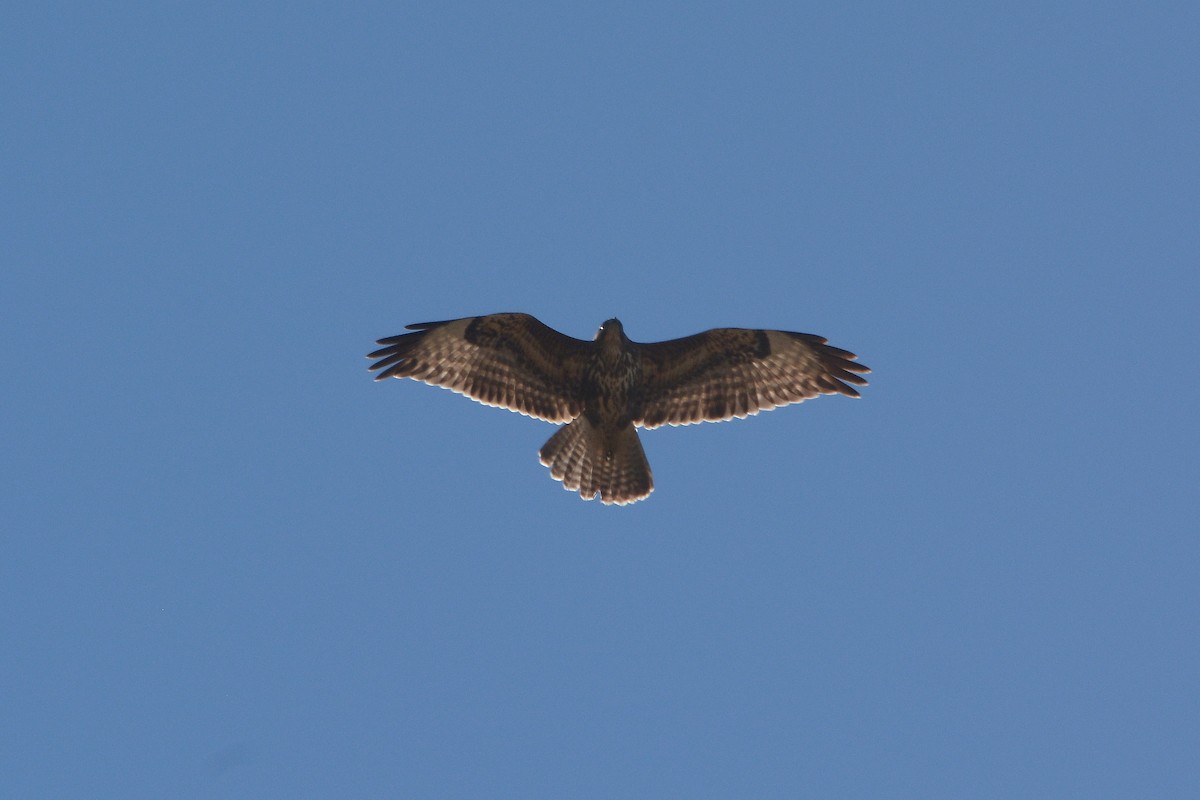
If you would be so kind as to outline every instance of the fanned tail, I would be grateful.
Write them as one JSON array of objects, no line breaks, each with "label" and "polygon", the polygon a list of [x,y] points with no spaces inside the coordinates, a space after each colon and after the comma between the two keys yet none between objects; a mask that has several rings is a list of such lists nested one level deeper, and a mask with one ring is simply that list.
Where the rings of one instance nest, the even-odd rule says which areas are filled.
[{"label": "fanned tail", "polygon": [[592,425],[585,416],[580,416],[556,432],[542,448],[539,455],[542,464],[549,467],[553,478],[562,481],[565,489],[579,492],[582,499],[591,500],[599,493],[602,503],[624,505],[647,497],[653,490],[652,474],[636,430],[631,423],[616,431],[605,431]]}]

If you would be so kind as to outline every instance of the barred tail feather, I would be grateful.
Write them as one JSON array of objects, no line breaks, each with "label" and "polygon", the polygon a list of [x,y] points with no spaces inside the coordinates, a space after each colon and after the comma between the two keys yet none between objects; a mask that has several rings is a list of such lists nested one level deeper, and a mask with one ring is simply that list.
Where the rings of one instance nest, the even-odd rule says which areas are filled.
[{"label": "barred tail feather", "polygon": [[562,481],[565,489],[578,492],[583,499],[592,500],[598,492],[602,503],[624,505],[647,497],[653,490],[652,474],[636,430],[631,423],[618,431],[605,431],[592,425],[585,416],[581,416],[557,431],[542,448],[539,455],[542,464],[549,467],[553,478]]}]

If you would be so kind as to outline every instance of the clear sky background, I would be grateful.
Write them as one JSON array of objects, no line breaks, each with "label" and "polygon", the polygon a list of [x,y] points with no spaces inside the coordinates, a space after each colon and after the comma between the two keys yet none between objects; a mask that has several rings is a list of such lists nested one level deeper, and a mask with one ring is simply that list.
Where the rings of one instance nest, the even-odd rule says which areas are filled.
[{"label": "clear sky background", "polygon": [[[1194,3],[637,3],[25,3],[4,12],[2,117],[0,705],[0,793],[5,797],[1112,798],[1200,796],[1197,346],[1200,342],[1200,15]],[[822,334],[875,369],[861,402],[830,396],[744,421],[643,433],[658,489],[627,509],[583,502],[551,480],[535,455],[553,427],[410,381],[371,382],[365,353],[410,322],[523,310],[580,339],[616,315],[634,340],[668,339],[716,326],[772,327]]]}]

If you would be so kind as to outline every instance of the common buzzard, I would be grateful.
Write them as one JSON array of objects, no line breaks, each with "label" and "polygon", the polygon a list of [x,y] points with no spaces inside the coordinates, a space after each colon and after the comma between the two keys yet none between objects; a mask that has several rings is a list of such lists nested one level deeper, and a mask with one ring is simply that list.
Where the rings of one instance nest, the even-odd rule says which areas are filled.
[{"label": "common buzzard", "polygon": [[826,339],[810,334],[768,330],[721,328],[674,340],[644,344],[631,341],[616,318],[603,323],[592,342],[571,338],[522,313],[503,313],[407,326],[412,332],[377,340],[383,347],[369,354],[378,381],[390,377],[413,379],[448,388],[487,405],[505,408],[553,423],[565,423],[540,450],[541,463],[549,467],[553,478],[588,501],[599,495],[603,504],[628,504],[647,497],[653,489],[652,473],[635,429],[740,418],[825,394],[860,395],[850,384],[867,385],[861,374],[871,371],[852,353],[826,344]]}]

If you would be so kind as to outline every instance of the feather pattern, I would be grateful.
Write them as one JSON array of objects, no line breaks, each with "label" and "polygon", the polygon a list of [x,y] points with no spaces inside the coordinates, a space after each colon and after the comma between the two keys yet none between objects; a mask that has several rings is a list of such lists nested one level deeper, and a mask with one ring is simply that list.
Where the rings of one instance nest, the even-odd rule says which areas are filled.
[{"label": "feather pattern", "polygon": [[850,384],[867,385],[861,374],[870,372],[869,368],[856,362],[856,354],[828,345],[822,336],[781,331],[722,328],[667,342],[636,345],[642,361],[643,396],[642,413],[634,422],[646,428],[743,418],[761,411],[799,402],[825,393],[859,397],[858,391]]},{"label": "feather pattern", "polygon": [[591,344],[562,334],[526,314],[511,313],[411,325],[406,328],[415,332],[377,340],[384,347],[369,354],[369,358],[380,359],[369,368],[377,372],[376,379],[411,378],[459,392],[486,405],[504,408],[551,422],[568,422],[584,410],[579,381]]}]

